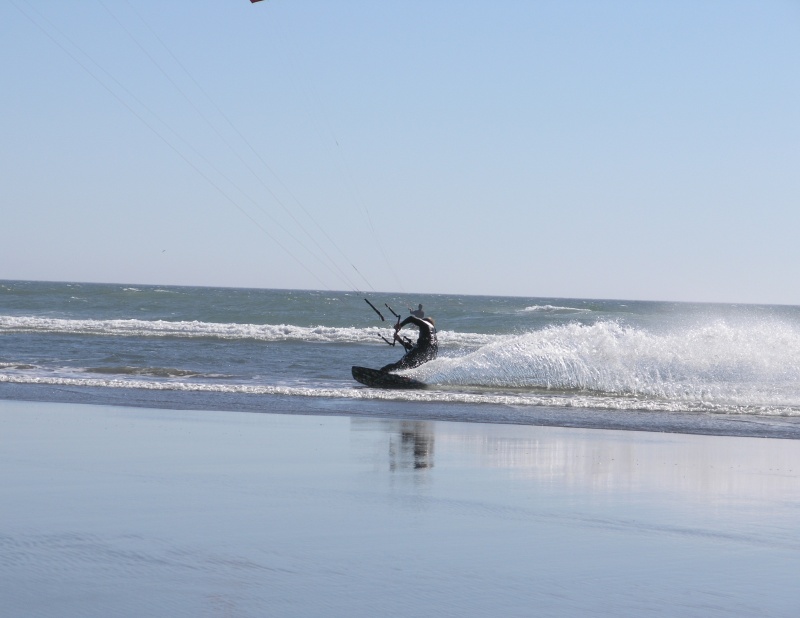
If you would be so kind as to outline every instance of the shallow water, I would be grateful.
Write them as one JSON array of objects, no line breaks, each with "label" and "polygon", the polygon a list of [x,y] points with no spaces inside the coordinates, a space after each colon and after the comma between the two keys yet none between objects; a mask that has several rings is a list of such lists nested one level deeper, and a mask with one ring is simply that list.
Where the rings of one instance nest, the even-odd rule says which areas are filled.
[{"label": "shallow water", "polygon": [[409,373],[431,385],[425,392],[380,391],[361,387],[350,377],[350,365],[380,367],[402,355],[379,338],[390,333],[392,320],[383,321],[356,293],[25,282],[0,282],[0,398],[102,403],[131,401],[140,406],[211,409],[265,409],[290,413],[310,407],[331,413],[368,414],[378,407],[399,417],[423,415],[439,419],[749,435],[797,438],[800,424],[800,308],[623,301],[422,295],[370,295],[374,304],[393,320],[385,303],[401,312],[421,301],[438,322],[440,358]]}]

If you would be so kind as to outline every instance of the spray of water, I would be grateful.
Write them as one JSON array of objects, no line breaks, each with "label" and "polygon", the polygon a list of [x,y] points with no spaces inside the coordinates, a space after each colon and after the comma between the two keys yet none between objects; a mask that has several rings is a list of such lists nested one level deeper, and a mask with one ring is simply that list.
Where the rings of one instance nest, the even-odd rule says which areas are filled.
[{"label": "spray of water", "polygon": [[572,324],[551,327],[535,332],[500,338],[478,349],[459,356],[442,358],[418,370],[423,379],[444,384],[496,388],[539,389],[568,392],[583,392],[697,402],[727,403],[741,405],[797,405],[800,401],[800,331],[795,327],[777,322],[739,325],[718,321],[707,325],[665,334],[654,334],[639,328],[623,326],[615,322],[601,322],[590,325]]}]

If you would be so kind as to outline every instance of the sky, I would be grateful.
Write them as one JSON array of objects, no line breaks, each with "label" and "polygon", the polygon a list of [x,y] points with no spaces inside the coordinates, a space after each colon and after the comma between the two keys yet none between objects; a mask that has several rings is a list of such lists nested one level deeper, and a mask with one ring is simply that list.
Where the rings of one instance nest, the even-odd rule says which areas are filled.
[{"label": "sky", "polygon": [[473,1],[219,0],[0,0],[0,165],[2,169],[0,279],[9,279],[553,297],[790,304],[800,305],[800,9],[800,1]]}]

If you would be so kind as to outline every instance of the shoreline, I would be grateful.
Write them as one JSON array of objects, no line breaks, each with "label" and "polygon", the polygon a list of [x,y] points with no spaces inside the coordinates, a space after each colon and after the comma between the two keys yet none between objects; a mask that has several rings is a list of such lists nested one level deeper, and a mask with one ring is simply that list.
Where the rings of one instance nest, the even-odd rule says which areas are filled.
[{"label": "shoreline", "polygon": [[484,424],[506,424],[520,426],[632,431],[675,434],[800,440],[800,417],[767,415],[761,416],[705,413],[602,410],[576,408],[524,407],[482,404],[476,408],[470,404],[380,400],[366,400],[294,396],[171,391],[166,390],[150,391],[145,389],[74,387],[0,382],[0,401],[28,401],[32,402],[122,406],[155,409],[213,411],[386,418],[427,421],[445,421]]},{"label": "shoreline", "polygon": [[36,616],[315,615],[531,615],[581,615],[794,616],[800,608],[793,580],[800,566],[800,539],[795,519],[800,502],[800,443],[788,440],[361,417],[182,410],[0,400],[0,480],[5,490],[0,512],[0,589],[7,612]]}]

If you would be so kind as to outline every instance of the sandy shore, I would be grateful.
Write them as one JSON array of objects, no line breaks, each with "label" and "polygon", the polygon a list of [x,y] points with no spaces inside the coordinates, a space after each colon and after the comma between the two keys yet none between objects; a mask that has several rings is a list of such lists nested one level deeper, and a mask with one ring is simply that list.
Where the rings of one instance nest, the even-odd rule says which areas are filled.
[{"label": "sandy shore", "polygon": [[0,401],[0,596],[6,616],[643,616],[795,616],[800,614],[800,441],[383,419],[164,410],[66,404]]}]

